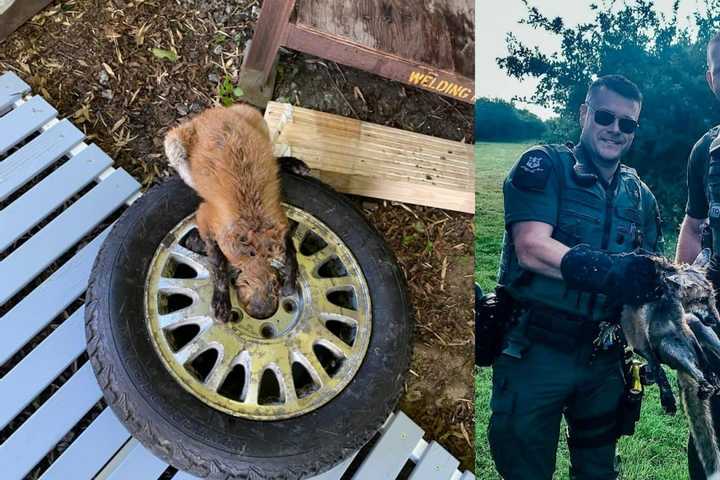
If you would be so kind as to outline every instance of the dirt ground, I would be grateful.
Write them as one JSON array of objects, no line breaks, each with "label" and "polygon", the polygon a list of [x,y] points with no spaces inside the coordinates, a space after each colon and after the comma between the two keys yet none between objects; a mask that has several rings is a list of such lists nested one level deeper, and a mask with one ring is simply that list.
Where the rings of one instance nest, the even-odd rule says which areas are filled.
[{"label": "dirt ground", "polygon": [[[246,42],[250,39],[261,5],[261,0],[66,0],[55,2],[0,44],[0,71],[14,70],[59,111],[59,116],[71,118],[86,134],[146,187],[170,172],[161,149],[164,133],[180,119],[235,96],[233,90]],[[473,443],[472,320],[473,235],[470,215],[436,209],[355,197],[356,203],[391,245],[406,275],[416,319],[413,361],[400,407],[427,432],[426,439],[436,440],[462,460],[462,469],[473,469]],[[454,140],[472,142],[472,110],[470,106],[337,64],[291,52],[281,54],[274,98],[309,108]]]}]

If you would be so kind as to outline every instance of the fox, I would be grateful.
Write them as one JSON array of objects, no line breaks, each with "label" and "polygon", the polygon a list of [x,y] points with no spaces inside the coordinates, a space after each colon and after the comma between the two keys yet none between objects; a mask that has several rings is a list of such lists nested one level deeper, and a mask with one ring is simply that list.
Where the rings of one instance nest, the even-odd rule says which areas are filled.
[{"label": "fox", "polygon": [[628,345],[637,353],[646,359],[650,378],[655,380],[660,390],[661,402],[666,413],[675,413],[675,400],[661,363],[676,369],[681,400],[700,459],[708,479],[720,480],[720,453],[715,435],[709,403],[709,399],[720,392],[720,340],[717,333],[720,316],[717,309],[714,288],[705,275],[711,257],[709,249],[703,249],[692,264],[676,265],[661,257],[654,257],[656,266],[663,280],[662,295],[659,300],[636,307],[624,306],[620,323]]},{"label": "fox", "polygon": [[280,296],[288,296],[295,293],[298,267],[292,235],[297,224],[290,222],[281,204],[280,168],[285,166],[296,173],[307,174],[303,166],[286,159],[282,161],[274,157],[269,129],[261,113],[249,104],[237,104],[230,107],[210,108],[169,130],[164,138],[164,150],[169,163],[186,184],[202,199],[195,216],[200,239],[194,240],[209,258],[214,285],[212,308],[217,321],[228,322],[232,317],[229,288],[235,288],[239,302],[246,313],[257,319],[269,318],[277,310]]}]

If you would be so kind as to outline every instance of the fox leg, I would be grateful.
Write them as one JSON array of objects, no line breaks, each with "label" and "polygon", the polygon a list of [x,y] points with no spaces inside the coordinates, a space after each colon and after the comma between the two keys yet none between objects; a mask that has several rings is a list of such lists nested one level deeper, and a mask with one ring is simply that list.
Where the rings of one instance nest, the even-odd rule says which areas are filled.
[{"label": "fox leg", "polygon": [[693,378],[683,372],[678,372],[678,383],[680,387],[680,392],[684,407],[689,420],[689,427],[697,453],[707,478],[715,480],[720,478],[720,455],[713,425],[714,425],[708,400],[699,399],[695,392],[698,386]]},{"label": "fox leg", "polygon": [[674,415],[677,411],[677,404],[669,382],[665,372],[661,365],[657,363],[656,368],[656,374],[657,384],[660,391],[660,398],[663,409],[668,415]]},{"label": "fox leg", "polygon": [[285,253],[285,259],[283,272],[284,278],[281,294],[284,296],[290,296],[295,292],[296,288],[298,266],[296,249],[292,238],[297,228],[298,223],[294,223],[288,230],[285,237],[286,246]]},{"label": "fox leg", "polygon": [[301,176],[310,176],[311,172],[309,168],[306,163],[299,159],[292,157],[278,157],[278,163],[281,170]]},{"label": "fox leg", "polygon": [[669,366],[679,372],[683,372],[694,380],[698,386],[697,393],[698,397],[702,399],[706,398],[713,393],[714,388],[707,380],[697,364],[695,349],[691,346],[677,338],[670,337],[662,340],[658,348],[662,361]]},{"label": "fox leg", "polygon": [[228,322],[231,318],[231,306],[228,279],[228,269],[229,263],[214,238],[208,225],[209,213],[209,205],[203,201],[199,207],[196,215],[196,219],[200,236],[205,245],[205,249],[210,265],[210,272],[213,282],[213,295],[211,305],[216,319],[222,322]]},{"label": "fox leg", "polygon": [[228,282],[228,262],[218,245],[216,241],[211,241],[206,247],[211,267],[211,273],[214,283],[213,295],[211,303],[216,319],[222,322],[228,322],[231,317],[231,306]]}]

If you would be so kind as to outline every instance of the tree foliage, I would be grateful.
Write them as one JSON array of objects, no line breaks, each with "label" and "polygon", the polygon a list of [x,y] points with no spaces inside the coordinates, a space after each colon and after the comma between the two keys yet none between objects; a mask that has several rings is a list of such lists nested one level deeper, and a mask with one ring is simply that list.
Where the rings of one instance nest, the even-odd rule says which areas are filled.
[{"label": "tree foliage", "polygon": [[684,182],[687,158],[694,142],[713,125],[720,122],[719,102],[715,100],[705,81],[707,41],[720,29],[720,0],[705,0],[704,7],[693,15],[689,26],[681,27],[677,25],[678,0],[669,15],[660,14],[651,0],[629,0],[624,3],[608,1],[590,6],[595,16],[592,21],[575,26],[567,26],[562,18],[550,18],[542,14],[540,9],[523,0],[529,12],[521,22],[559,37],[562,46],[558,52],[549,53],[536,46],[523,44],[510,32],[506,38],[509,55],[498,59],[499,66],[511,76],[521,79],[533,76],[540,81],[530,101],[554,110],[560,117],[549,124],[547,140],[556,142],[575,141],[579,136],[578,110],[585,97],[588,85],[597,76],[614,73],[625,75],[638,85],[644,97],[639,129],[632,150],[624,161],[637,169],[655,191],[666,221],[676,225],[683,213],[686,194]]},{"label": "tree foliage", "polygon": [[541,138],[545,133],[545,126],[540,118],[526,110],[518,109],[511,103],[498,99],[479,98],[475,104],[475,118],[480,120],[475,122],[475,141],[512,141],[535,140]]}]

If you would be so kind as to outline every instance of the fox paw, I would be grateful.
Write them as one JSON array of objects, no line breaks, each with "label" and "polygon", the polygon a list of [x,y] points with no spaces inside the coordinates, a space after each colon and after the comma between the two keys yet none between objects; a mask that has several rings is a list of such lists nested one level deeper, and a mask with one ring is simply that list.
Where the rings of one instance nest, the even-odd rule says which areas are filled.
[{"label": "fox paw", "polygon": [[708,398],[714,394],[715,388],[707,382],[705,381],[699,384],[698,389],[698,399],[704,400]]}]

